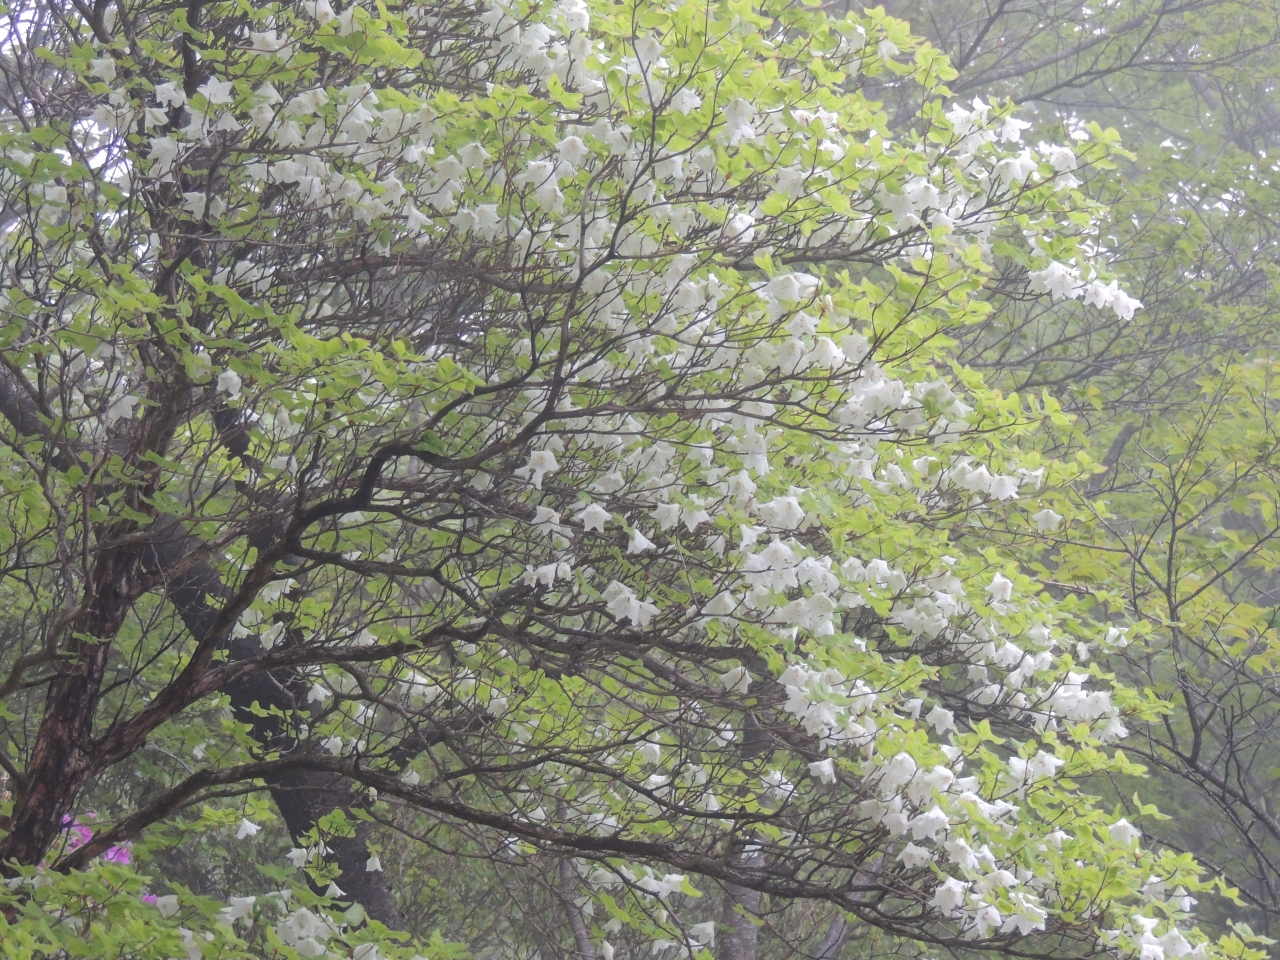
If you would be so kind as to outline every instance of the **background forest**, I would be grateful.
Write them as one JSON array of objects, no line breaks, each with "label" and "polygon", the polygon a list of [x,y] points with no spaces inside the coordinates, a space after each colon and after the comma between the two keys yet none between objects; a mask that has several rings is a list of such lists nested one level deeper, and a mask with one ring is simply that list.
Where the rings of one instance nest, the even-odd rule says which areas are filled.
[{"label": "background forest", "polygon": [[957,956],[1262,958],[1280,938],[1280,405],[1280,89],[1280,5],[1270,0],[895,0],[873,10],[841,0],[408,1],[12,0],[0,7],[0,768],[0,945],[12,957],[260,957],[819,960]]}]

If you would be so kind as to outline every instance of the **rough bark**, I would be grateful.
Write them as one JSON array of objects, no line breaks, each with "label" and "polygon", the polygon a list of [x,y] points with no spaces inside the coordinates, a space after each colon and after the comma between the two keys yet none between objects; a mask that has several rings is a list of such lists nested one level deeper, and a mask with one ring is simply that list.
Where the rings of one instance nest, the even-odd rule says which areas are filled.
[{"label": "rough bark", "polygon": [[137,594],[139,550],[114,550],[99,558],[94,568],[89,601],[70,625],[63,662],[49,685],[43,714],[25,773],[26,784],[16,797],[7,835],[0,842],[0,872],[11,875],[10,862],[26,865],[38,863],[62,830],[62,818],[69,813],[76,797],[94,771],[93,727],[112,642]]}]

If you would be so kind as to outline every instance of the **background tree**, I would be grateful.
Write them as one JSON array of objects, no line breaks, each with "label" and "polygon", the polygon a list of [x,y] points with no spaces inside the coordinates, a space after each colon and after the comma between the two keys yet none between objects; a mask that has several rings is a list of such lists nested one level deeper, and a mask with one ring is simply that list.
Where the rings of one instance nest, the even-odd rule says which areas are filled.
[{"label": "background tree", "polygon": [[1165,697],[1174,711],[1126,747],[1150,765],[1155,781],[1122,783],[1118,794],[1156,797],[1173,818],[1151,828],[1171,848],[1192,850],[1239,888],[1248,907],[1207,902],[1200,915],[1221,924],[1240,918],[1271,932],[1277,886],[1270,730],[1275,718],[1271,506],[1275,486],[1270,377],[1276,347],[1273,141],[1275,134],[1276,9],[1270,4],[1115,4],[1103,7],[1051,4],[891,4],[951,55],[961,74],[950,86],[965,95],[1009,96],[1026,102],[1030,140],[1072,129],[1082,116],[1105,118],[1120,128],[1135,157],[1105,195],[1114,213],[1097,239],[1098,251],[1145,306],[1131,325],[1098,324],[1088,311],[1005,299],[967,341],[967,359],[997,383],[1021,390],[1049,388],[1079,420],[1077,438],[1107,470],[1079,492],[1106,500],[1095,520],[1074,527],[1073,537],[1089,546],[1045,555],[1044,575],[1089,598],[1101,619],[1131,624],[1134,639],[1103,662]]}]

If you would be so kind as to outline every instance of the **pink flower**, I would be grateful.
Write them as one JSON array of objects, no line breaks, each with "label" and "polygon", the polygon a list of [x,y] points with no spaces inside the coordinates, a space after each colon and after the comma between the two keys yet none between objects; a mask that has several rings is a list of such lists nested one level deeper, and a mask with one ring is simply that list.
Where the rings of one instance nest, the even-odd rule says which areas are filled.
[{"label": "pink flower", "polygon": [[106,862],[126,865],[131,862],[130,844],[124,843],[125,844],[111,846],[103,856],[103,858]]},{"label": "pink flower", "polygon": [[94,834],[92,830],[77,820],[70,827],[70,831],[72,835],[69,839],[68,844],[69,849],[75,849],[88,842],[93,838]]}]

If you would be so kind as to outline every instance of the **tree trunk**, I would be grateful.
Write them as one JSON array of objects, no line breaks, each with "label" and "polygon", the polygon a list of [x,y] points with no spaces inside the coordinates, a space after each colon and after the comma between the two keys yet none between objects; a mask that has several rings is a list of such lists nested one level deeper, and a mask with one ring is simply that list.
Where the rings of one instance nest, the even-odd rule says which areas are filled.
[{"label": "tree trunk", "polygon": [[49,684],[43,716],[34,742],[24,784],[20,786],[5,838],[0,843],[0,874],[13,876],[12,863],[25,866],[38,864],[62,832],[64,816],[68,815],[80,790],[95,771],[96,763],[93,747],[93,729],[102,684],[113,641],[137,595],[139,567],[138,550],[116,550],[98,558],[92,577],[93,594],[85,611],[68,626],[67,660]]},{"label": "tree trunk", "polygon": [[[307,684],[289,670],[280,670],[255,674],[225,687],[236,719],[250,726],[254,737],[261,745],[285,755],[299,746],[277,717],[260,715],[252,710],[255,703],[263,708],[306,712]],[[338,809],[349,809],[358,802],[350,784],[336,775],[315,771],[295,771],[266,778],[267,786],[295,843],[299,841],[321,818]],[[349,900],[359,903],[370,917],[393,929],[403,929],[405,925],[382,871],[368,871],[367,825],[360,824],[354,837],[325,840],[341,871],[337,884]],[[166,594],[194,638],[203,638],[218,616],[219,601],[227,598],[228,591],[210,565],[198,564],[169,584]],[[184,537],[156,547],[153,559],[159,570],[185,554],[194,545]],[[255,638],[229,640],[230,660],[240,660],[262,655],[261,643]]]},{"label": "tree trunk", "polygon": [[595,952],[582,914],[575,902],[574,872],[569,859],[561,859],[558,864],[558,875],[561,898],[567,913],[576,948],[577,956],[582,960],[595,960]]},{"label": "tree trunk", "polygon": [[[758,928],[754,919],[759,913],[764,895],[759,891],[733,884],[726,884],[723,906],[722,923],[726,931],[720,938],[720,960],[755,960],[757,952]],[[759,844],[752,840],[735,841],[732,862],[736,865],[750,869],[762,867],[764,863],[764,854]]]},{"label": "tree trunk", "polygon": [[852,926],[841,912],[833,918],[815,955],[813,960],[837,960],[852,930]]}]

